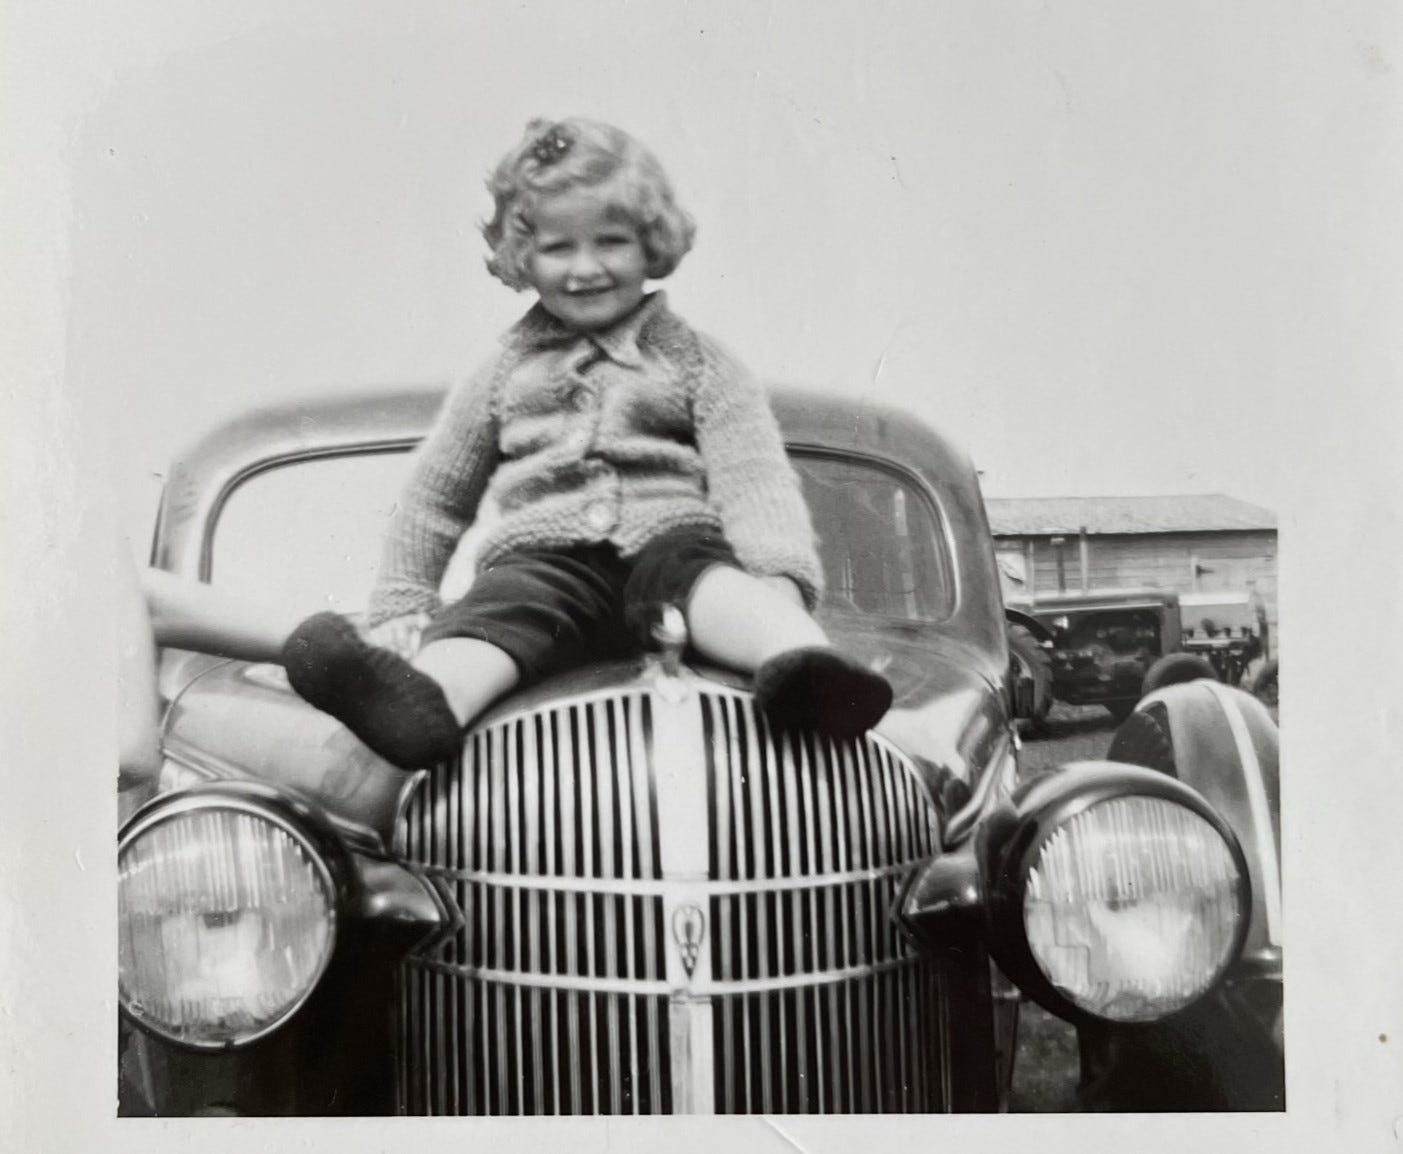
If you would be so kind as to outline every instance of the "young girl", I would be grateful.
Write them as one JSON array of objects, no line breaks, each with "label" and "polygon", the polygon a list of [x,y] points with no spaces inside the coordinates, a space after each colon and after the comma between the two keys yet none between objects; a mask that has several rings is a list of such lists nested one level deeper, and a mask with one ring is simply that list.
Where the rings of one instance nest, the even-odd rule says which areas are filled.
[{"label": "young girl", "polygon": [[[496,211],[483,230],[491,251],[489,270],[511,288],[535,290],[538,301],[502,338],[503,349],[451,396],[424,445],[390,526],[363,636],[349,620],[326,612],[294,629],[282,654],[291,684],[307,701],[338,718],[384,758],[406,768],[435,764],[458,751],[463,728],[498,696],[616,645],[641,609],[671,603],[683,609],[693,647],[706,658],[754,675],[757,699],[772,721],[850,737],[875,725],[892,701],[886,680],[833,648],[810,614],[822,582],[808,513],[762,389],[733,358],[668,310],[663,293],[645,293],[645,281],[669,276],[689,249],[695,232],[655,157],[622,130],[587,119],[534,122],[488,180]],[[441,606],[437,589],[447,563],[485,498],[495,501],[501,518],[484,540],[473,587],[458,603]]]}]

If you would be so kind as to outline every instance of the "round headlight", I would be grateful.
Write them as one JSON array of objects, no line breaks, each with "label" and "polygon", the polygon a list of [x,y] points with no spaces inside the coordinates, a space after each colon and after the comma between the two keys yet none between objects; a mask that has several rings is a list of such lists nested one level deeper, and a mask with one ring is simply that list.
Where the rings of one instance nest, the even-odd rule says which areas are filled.
[{"label": "round headlight", "polygon": [[123,1008],[142,1025],[171,1040],[203,1048],[225,1048],[249,1042],[269,1032],[290,1017],[312,992],[329,963],[335,939],[336,891],[328,866],[301,830],[269,808],[227,797],[210,797],[155,811],[145,822],[140,819],[119,848],[119,988]]},{"label": "round headlight", "polygon": [[1242,878],[1228,843],[1210,823],[1184,806],[1162,798],[1123,795],[1096,803],[1054,827],[1033,854],[1024,892],[1023,913],[1027,941],[1036,964],[1051,985],[1078,1008],[1102,1018],[1123,1022],[1150,1022],[1189,1005],[1217,981],[1232,958],[1245,917]]}]

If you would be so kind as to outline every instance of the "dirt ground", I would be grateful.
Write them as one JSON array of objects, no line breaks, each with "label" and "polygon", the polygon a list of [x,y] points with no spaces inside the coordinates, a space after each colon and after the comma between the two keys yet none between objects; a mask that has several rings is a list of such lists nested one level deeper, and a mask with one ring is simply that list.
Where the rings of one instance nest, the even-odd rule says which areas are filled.
[{"label": "dirt ground", "polygon": [[[1074,1029],[1032,1002],[1025,1002],[1021,1010],[1018,1052],[1015,1061],[1011,1110],[1015,1112],[1061,1112],[1075,1109],[1075,1091],[1078,1074],[1078,1053]],[[1072,706],[1056,704],[1048,718],[1047,734],[1037,739],[1026,738],[1020,757],[1020,771],[1026,773],[1074,761],[1104,758],[1117,726],[1102,706]]]}]

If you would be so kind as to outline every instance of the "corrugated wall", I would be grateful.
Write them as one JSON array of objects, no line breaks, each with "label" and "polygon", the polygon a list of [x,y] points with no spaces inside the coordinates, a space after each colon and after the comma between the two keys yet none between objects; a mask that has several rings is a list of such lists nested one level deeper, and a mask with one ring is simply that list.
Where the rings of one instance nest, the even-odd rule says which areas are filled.
[{"label": "corrugated wall", "polygon": [[[1254,588],[1263,596],[1273,628],[1277,622],[1277,544],[1275,531],[1087,536],[1088,574],[1090,588],[1153,586],[1185,592]],[[1057,551],[1048,537],[1030,538],[996,537],[996,547],[1001,557],[1024,557],[1025,539],[1033,542],[1035,590],[1040,594],[1059,591]],[[1079,537],[1067,535],[1061,547],[1065,585],[1071,592],[1082,588]]]}]

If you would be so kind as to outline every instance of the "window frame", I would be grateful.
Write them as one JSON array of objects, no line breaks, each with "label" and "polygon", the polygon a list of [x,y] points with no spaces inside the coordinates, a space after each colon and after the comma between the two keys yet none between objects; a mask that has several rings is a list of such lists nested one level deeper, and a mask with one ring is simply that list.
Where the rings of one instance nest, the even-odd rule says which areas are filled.
[{"label": "window frame", "polygon": [[[945,623],[957,614],[961,599],[958,559],[950,521],[930,485],[920,473],[902,464],[873,454],[804,441],[785,441],[785,451],[793,465],[796,458],[827,460],[865,467],[888,476],[920,502],[933,528],[932,552],[945,593],[936,616],[908,616],[869,611],[853,612],[820,604],[826,614],[888,624],[909,630]],[[227,505],[240,489],[259,476],[306,462],[415,452],[423,438],[397,438],[338,445],[284,454],[256,461],[230,476],[211,503],[201,534],[199,560],[199,580],[213,583],[215,538]]]}]

